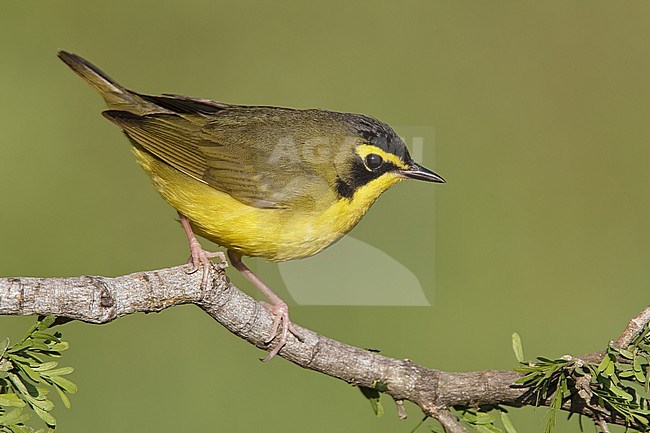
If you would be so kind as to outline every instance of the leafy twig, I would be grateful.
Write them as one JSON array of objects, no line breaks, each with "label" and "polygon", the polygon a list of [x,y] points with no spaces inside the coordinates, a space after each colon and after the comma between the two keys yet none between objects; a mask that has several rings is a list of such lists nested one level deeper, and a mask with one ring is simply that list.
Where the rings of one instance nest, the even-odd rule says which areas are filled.
[{"label": "leafy twig", "polygon": [[54,322],[55,316],[47,316],[34,324],[21,341],[12,346],[7,338],[0,346],[0,431],[16,433],[27,433],[34,431],[24,423],[31,417],[22,410],[28,405],[51,430],[58,424],[51,412],[55,404],[46,396],[52,389],[56,390],[65,407],[70,407],[69,394],[74,394],[78,387],[65,376],[73,372],[73,367],[58,367],[58,362],[53,360],[61,357],[61,353],[69,348],[68,343],[62,340],[60,332],[50,333],[48,329]]}]

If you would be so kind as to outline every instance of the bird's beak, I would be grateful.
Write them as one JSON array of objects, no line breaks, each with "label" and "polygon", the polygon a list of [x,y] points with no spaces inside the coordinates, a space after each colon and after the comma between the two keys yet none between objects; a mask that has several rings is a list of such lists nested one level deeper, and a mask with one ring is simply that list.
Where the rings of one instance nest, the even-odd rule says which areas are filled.
[{"label": "bird's beak", "polygon": [[399,170],[398,173],[402,176],[408,178],[421,180],[429,182],[443,183],[447,182],[443,178],[432,171],[414,162],[412,162],[410,166],[406,169]]}]

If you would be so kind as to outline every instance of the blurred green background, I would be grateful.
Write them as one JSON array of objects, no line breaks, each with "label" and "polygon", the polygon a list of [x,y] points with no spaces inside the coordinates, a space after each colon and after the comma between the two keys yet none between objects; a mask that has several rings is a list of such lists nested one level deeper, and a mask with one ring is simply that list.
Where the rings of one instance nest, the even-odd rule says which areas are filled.
[{"label": "blurred green background", "polygon": [[[512,1],[295,2],[125,1],[104,2],[4,2],[0,30],[0,127],[0,276],[116,275],[184,263],[188,245],[172,211],[160,198],[134,160],[120,131],[100,116],[101,99],[55,57],[59,48],[85,55],[128,87],[148,93],[173,92],[237,103],[313,107],[370,114],[396,127],[432,127],[436,137],[425,137],[424,162],[449,180],[445,186],[403,182],[386,193],[352,233],[354,237],[387,253],[418,276],[432,307],[389,307],[291,306],[295,322],[350,344],[381,349],[384,354],[447,370],[508,369],[515,364],[509,337],[514,330],[522,335],[527,357],[585,353],[602,349],[647,302],[650,279],[650,104],[650,4],[646,2]],[[264,354],[226,332],[198,309],[188,306],[153,315],[134,315],[101,327],[72,323],[61,329],[72,345],[64,363],[78,367],[72,378],[81,387],[70,410],[56,409],[62,432],[124,432],[159,431],[408,432],[420,418],[420,412],[410,404],[408,421],[398,421],[393,404],[385,398],[386,414],[377,419],[361,393],[345,384],[275,359],[264,365],[257,360]],[[542,432],[545,409],[525,409],[511,415],[520,432]],[[0,318],[0,336],[19,337],[33,318]],[[577,421],[561,422],[557,431],[579,432]],[[278,270],[252,262],[270,280]],[[252,295],[255,289],[234,276],[234,281]],[[358,269],[372,281],[373,268]]]}]

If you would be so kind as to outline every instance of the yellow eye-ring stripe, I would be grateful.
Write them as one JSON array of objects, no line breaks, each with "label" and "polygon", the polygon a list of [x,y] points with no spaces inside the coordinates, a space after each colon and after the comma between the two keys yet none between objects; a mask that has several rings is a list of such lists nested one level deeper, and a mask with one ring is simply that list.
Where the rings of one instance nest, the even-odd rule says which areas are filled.
[{"label": "yellow eye-ring stripe", "polygon": [[355,152],[360,156],[362,160],[365,160],[365,157],[370,154],[376,154],[382,157],[384,161],[387,161],[392,163],[396,166],[401,169],[406,169],[409,167],[399,157],[391,153],[389,153],[378,147],[373,145],[363,144],[356,147]]}]

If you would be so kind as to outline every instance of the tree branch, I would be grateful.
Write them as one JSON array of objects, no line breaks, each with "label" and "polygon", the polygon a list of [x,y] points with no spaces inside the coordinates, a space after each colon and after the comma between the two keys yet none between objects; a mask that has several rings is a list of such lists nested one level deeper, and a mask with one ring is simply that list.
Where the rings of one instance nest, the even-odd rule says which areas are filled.
[{"label": "tree branch", "polygon": [[[123,316],[138,312],[157,312],[179,304],[195,304],[235,335],[262,349],[269,349],[268,341],[273,319],[270,313],[259,303],[231,284],[223,271],[213,272],[212,286],[200,291],[201,272],[187,274],[184,267],[180,266],[111,278],[92,276],[61,278],[0,278],[0,315],[16,315],[49,314],[95,324],[106,323]],[[527,399],[526,389],[514,384],[520,375],[513,371],[497,371],[493,370],[459,373],[445,372],[424,367],[407,360],[395,359],[333,340],[301,327],[297,327],[303,338],[301,342],[291,335],[279,355],[297,365],[335,377],[356,386],[378,387],[397,401],[408,400],[418,405],[426,415],[437,419],[449,433],[466,432],[449,411],[449,407],[503,404],[535,404]],[[622,420],[614,415],[597,414],[578,397],[562,406],[564,410],[585,415],[602,422],[621,424]],[[650,306],[631,322],[616,343],[628,343],[650,319]]]},{"label": "tree branch", "polygon": [[434,412],[435,414],[434,416],[443,427],[447,433],[468,433],[468,431],[446,407],[436,409]]},{"label": "tree branch", "polygon": [[650,306],[648,306],[637,316],[630,320],[628,324],[622,333],[613,344],[618,348],[625,348],[631,344],[633,340],[645,327],[650,321]]}]

